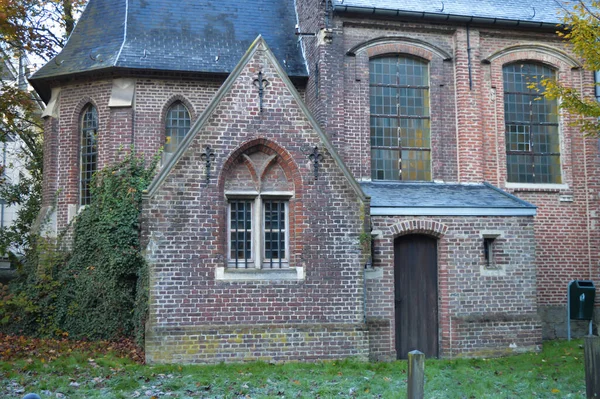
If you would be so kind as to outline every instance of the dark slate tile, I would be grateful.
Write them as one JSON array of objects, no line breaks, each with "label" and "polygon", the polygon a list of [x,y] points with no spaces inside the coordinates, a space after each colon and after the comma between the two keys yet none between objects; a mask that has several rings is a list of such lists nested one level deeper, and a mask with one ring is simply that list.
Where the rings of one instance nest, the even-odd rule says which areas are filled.
[{"label": "dark slate tile", "polygon": [[376,8],[388,10],[395,10],[432,13],[449,15],[516,20],[531,22],[560,23],[563,10],[560,2],[555,0],[443,0],[433,1],[411,0],[333,0],[336,7],[347,6],[351,7]]},{"label": "dark slate tile", "polygon": [[535,206],[517,198],[503,191],[488,184],[427,183],[393,182],[362,182],[361,186],[366,195],[371,196],[371,207],[382,207],[443,208],[535,208]]},{"label": "dark slate tile", "polygon": [[[279,61],[290,76],[307,76],[304,60],[295,32],[296,16],[293,0],[256,0],[250,1],[218,0],[129,0],[127,6],[127,34],[124,43],[125,0],[90,0],[88,5],[68,43],[56,59],[60,62],[52,61],[34,75],[33,80],[109,67],[198,72],[228,73],[234,68],[258,35],[262,35]],[[93,60],[96,54],[100,54],[101,61]]]}]

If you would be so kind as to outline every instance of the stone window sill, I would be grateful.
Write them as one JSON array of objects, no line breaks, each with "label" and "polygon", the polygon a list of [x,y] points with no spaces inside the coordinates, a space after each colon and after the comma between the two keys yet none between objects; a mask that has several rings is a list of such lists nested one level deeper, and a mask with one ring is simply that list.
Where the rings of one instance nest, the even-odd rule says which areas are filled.
[{"label": "stone window sill", "polygon": [[557,193],[557,192],[569,190],[569,184],[545,184],[523,183],[517,183],[505,182],[505,189],[510,189],[517,192],[540,192]]},{"label": "stone window sill", "polygon": [[374,267],[369,269],[365,269],[365,279],[368,280],[375,279],[379,279],[383,278],[383,268],[379,267]]},{"label": "stone window sill", "polygon": [[253,268],[245,269],[237,269],[221,267],[217,267],[216,272],[216,280],[221,281],[301,281],[305,279],[304,267],[295,267],[279,269],[257,269]]}]

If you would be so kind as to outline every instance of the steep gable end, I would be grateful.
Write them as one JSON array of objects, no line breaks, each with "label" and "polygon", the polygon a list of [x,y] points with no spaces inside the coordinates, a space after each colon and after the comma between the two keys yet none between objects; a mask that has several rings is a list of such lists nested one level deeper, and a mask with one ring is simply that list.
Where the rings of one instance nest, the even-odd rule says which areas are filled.
[{"label": "steep gable end", "polygon": [[[193,143],[198,140],[199,135],[207,135],[214,128],[221,129],[227,126],[231,127],[231,121],[227,121],[219,128],[219,114],[223,112],[220,108],[231,106],[241,113],[247,113],[253,116],[253,126],[259,133],[252,133],[256,138],[268,136],[269,126],[278,117],[289,117],[292,113],[296,124],[306,124],[300,128],[313,131],[318,141],[306,142],[302,149],[308,162],[312,162],[311,168],[315,168],[314,157],[311,159],[309,152],[314,151],[315,146],[330,157],[357,197],[364,201],[366,197],[358,184],[338,154],[328,137],[320,127],[302,100],[298,92],[262,37],[258,36],[201,116],[191,128],[189,133],[168,163],[164,166],[148,189],[147,196],[152,197],[179,162],[188,152]],[[251,138],[243,139],[246,132],[234,128],[237,137],[232,135],[231,140],[239,140],[238,145]],[[294,137],[291,131],[284,140],[297,141],[293,144],[297,145],[301,137]],[[255,96],[238,96],[239,93],[246,93],[254,90]],[[319,165],[314,172],[317,178]],[[290,109],[290,105],[298,110],[298,114],[295,109]]]}]

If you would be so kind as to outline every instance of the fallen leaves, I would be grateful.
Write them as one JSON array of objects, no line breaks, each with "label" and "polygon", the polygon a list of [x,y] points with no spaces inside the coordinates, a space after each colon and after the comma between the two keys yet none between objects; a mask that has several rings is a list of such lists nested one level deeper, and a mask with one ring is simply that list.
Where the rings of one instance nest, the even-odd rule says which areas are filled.
[{"label": "fallen leaves", "polygon": [[55,360],[60,357],[69,356],[74,350],[92,353],[96,356],[106,354],[110,352],[121,358],[128,358],[142,365],[145,361],[145,357],[143,352],[131,339],[123,339],[111,342],[103,341],[72,340],[67,338],[68,334],[63,332],[60,339],[42,339],[0,334],[0,361],[10,361],[20,359],[27,359],[27,362],[31,362],[34,357],[45,363]]}]

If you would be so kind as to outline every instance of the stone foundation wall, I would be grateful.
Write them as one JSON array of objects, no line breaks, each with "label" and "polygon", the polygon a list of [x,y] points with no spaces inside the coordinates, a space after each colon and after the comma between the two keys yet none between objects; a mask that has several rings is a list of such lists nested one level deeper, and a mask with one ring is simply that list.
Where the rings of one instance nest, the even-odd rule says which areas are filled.
[{"label": "stone foundation wall", "polygon": [[207,363],[255,361],[259,360],[272,362],[295,361],[311,361],[352,357],[363,360],[367,360],[369,349],[367,332],[362,324],[293,324],[277,325],[269,324],[266,325],[210,326],[202,327],[194,326],[178,328],[169,327],[163,328],[158,327],[148,330],[146,360],[150,363]]}]

